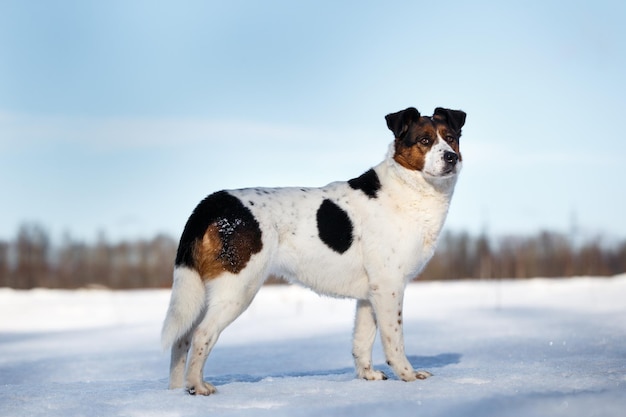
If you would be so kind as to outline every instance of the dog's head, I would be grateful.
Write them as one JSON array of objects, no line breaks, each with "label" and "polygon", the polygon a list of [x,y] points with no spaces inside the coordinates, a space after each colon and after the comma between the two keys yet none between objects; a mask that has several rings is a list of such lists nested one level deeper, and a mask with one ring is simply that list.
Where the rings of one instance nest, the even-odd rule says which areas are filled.
[{"label": "dog's head", "polygon": [[393,132],[395,138],[393,159],[404,168],[421,172],[426,176],[442,178],[455,176],[460,170],[462,159],[459,147],[459,141],[461,134],[461,129],[465,123],[466,112],[441,108],[436,108],[432,117],[421,116],[417,109],[411,107],[406,109],[386,116],[387,127]]}]

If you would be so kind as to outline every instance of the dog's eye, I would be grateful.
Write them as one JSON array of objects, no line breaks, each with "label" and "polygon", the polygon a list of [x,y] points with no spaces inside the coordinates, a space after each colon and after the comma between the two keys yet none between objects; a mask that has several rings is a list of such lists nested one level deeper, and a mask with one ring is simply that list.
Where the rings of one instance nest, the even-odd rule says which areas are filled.
[{"label": "dog's eye", "polygon": [[431,139],[428,137],[422,137],[424,138],[420,138],[419,141],[422,145],[429,146],[431,143]]},{"label": "dog's eye", "polygon": [[447,135],[445,139],[448,143],[453,143],[455,140],[454,136],[450,135]]}]

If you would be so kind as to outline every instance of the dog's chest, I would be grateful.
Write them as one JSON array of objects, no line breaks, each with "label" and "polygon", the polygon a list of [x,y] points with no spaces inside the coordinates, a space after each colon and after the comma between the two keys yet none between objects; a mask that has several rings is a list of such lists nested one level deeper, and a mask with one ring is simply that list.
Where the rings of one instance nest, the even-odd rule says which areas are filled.
[{"label": "dog's chest", "polygon": [[448,206],[444,200],[428,198],[414,199],[390,198],[386,200],[383,195],[380,202],[381,208],[371,207],[372,212],[379,214],[370,216],[363,233],[363,239],[366,256],[383,263],[382,268],[386,270],[396,270],[407,279],[412,279],[417,275],[432,256],[447,213]]}]

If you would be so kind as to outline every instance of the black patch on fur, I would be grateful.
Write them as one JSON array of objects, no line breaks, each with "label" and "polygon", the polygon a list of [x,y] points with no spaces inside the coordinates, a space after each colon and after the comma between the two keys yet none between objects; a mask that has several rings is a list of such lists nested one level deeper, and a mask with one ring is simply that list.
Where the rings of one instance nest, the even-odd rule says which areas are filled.
[{"label": "black patch on fur", "polygon": [[194,210],[188,220],[181,236],[175,261],[176,266],[194,267],[194,248],[197,241],[202,239],[209,225],[214,223],[220,226],[220,236],[223,246],[221,256],[228,258],[232,257],[235,250],[233,242],[235,235],[244,233],[250,241],[250,248],[252,253],[259,252],[262,246],[260,226],[249,209],[243,205],[239,199],[225,191],[220,191],[210,195],[200,202]]},{"label": "black patch on fur", "polygon": [[347,251],[350,247],[353,241],[353,225],[347,213],[336,204],[329,199],[325,199],[317,211],[317,222],[319,237],[329,248],[341,254]]},{"label": "black patch on fur", "polygon": [[348,183],[350,187],[356,190],[360,190],[364,193],[370,198],[377,198],[377,192],[381,189],[381,184],[379,178],[374,169],[370,169],[359,177],[349,180]]}]

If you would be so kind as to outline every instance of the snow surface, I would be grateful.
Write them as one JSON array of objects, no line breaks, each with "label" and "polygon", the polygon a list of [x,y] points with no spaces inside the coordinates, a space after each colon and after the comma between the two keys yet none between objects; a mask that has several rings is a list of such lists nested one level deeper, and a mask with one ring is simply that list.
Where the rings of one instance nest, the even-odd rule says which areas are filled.
[{"label": "snow surface", "polygon": [[[160,350],[159,335],[170,292],[165,290],[119,291],[97,290],[62,291],[54,290],[18,291],[0,288],[0,416],[269,416],[393,415],[398,416],[626,416],[626,275],[612,278],[477,282],[442,282],[410,284],[404,301],[406,349],[414,366],[435,373],[431,379],[407,383],[395,379],[373,382],[354,379],[351,352],[351,335],[354,301],[323,298],[298,287],[264,287],[248,311],[224,332],[204,370],[206,378],[218,387],[218,394],[208,397],[191,397],[181,390],[167,390],[168,354]],[[373,360],[391,376],[377,340]]]}]

